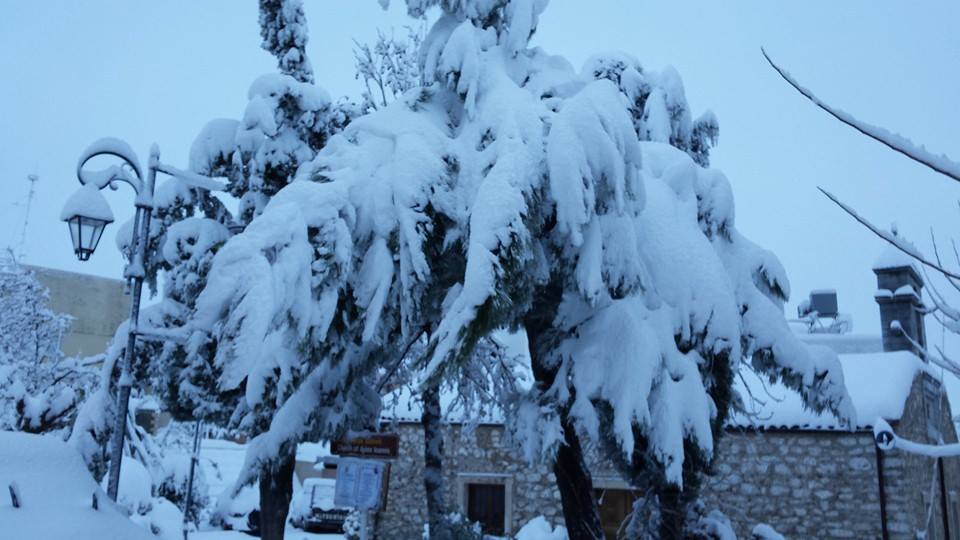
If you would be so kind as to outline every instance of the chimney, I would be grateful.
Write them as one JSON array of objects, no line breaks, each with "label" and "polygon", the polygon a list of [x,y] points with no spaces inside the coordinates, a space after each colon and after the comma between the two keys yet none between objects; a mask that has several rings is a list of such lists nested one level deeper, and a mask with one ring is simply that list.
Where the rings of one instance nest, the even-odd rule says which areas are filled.
[{"label": "chimney", "polygon": [[[917,351],[905,334],[925,348],[926,344],[923,309],[921,295],[924,282],[915,265],[914,260],[890,244],[873,265],[873,270],[877,277],[878,289],[874,295],[879,306],[881,321],[883,351]],[[902,331],[890,326],[894,321],[898,321]]]}]

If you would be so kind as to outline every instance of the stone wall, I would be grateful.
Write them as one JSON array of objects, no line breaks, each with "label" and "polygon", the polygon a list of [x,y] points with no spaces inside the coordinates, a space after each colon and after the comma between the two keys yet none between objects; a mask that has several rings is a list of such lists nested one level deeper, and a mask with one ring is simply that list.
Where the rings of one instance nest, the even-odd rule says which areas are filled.
[{"label": "stone wall", "polygon": [[[702,497],[707,509],[721,509],[733,522],[739,536],[746,539],[756,523],[769,523],[788,538],[882,538],[882,524],[876,448],[870,431],[731,430],[720,441],[714,474],[705,480]],[[563,523],[560,503],[553,476],[545,465],[529,466],[519,459],[504,439],[502,426],[484,425],[467,434],[458,426],[448,426],[445,441],[445,499],[451,508],[463,508],[465,483],[504,483],[506,492],[508,532],[516,532],[527,520],[543,514],[554,524]],[[894,451],[882,456],[886,495],[887,523],[891,539],[913,539],[917,530],[929,529],[927,539],[945,538],[940,503],[939,477],[933,468],[934,460]],[[401,458],[392,467],[386,507],[376,516],[379,540],[406,540],[419,538],[426,515],[425,497],[422,483],[423,439],[419,424],[399,424]],[[918,377],[896,430],[901,436],[927,442],[926,420],[931,404],[923,400],[922,377]],[[951,527],[949,539],[960,538],[960,517],[955,506],[960,504],[960,459],[945,459],[944,480],[947,492],[953,492],[955,504],[950,510]],[[595,462],[591,467],[596,487],[625,489],[626,485],[609,467]],[[942,401],[945,413],[937,415],[945,442],[957,441],[946,400]],[[934,489],[932,514],[926,527],[931,485]]]},{"label": "stone wall", "polygon": [[[556,524],[562,521],[559,497],[555,487],[553,474],[543,465],[531,467],[516,457],[511,448],[503,439],[502,426],[482,425],[469,432],[456,425],[447,427],[444,442],[445,499],[449,508],[462,508],[466,483],[501,483],[505,485],[507,513],[507,533],[514,533],[531,518],[543,515]],[[419,424],[400,424],[397,429],[400,436],[399,456],[404,457],[391,465],[386,507],[376,516],[378,540],[407,540],[419,538],[426,520],[425,492],[422,481],[423,459],[423,434]]]},{"label": "stone wall", "polygon": [[750,529],[758,523],[768,523],[788,538],[879,538],[881,534],[880,506],[875,454],[872,434],[864,431],[853,433],[802,431],[731,431],[722,438],[718,448],[720,458],[715,468],[715,475],[706,479],[702,495],[706,509],[720,509],[733,521],[739,537],[749,538]]},{"label": "stone wall", "polygon": [[129,318],[130,297],[124,294],[124,281],[40,267],[26,266],[34,272],[39,282],[50,290],[49,307],[55,312],[68,314],[73,317],[69,331],[62,339],[61,349],[66,356],[90,356],[103,352],[120,324]]},{"label": "stone wall", "polygon": [[[938,462],[931,458],[905,453],[896,449],[883,454],[884,478],[886,482],[888,527],[891,538],[914,539],[916,531],[928,531],[927,538],[960,538],[960,484],[960,458],[946,458]],[[939,392],[939,384],[926,374],[915,379],[900,422],[893,426],[899,436],[919,442],[938,443],[928,433],[927,418],[931,418],[939,430],[944,442],[956,442],[957,438],[948,403],[944,396],[936,396],[931,400],[924,399],[924,385],[926,379],[929,389]],[[941,510],[940,470],[936,468],[943,464],[943,479],[947,494],[947,512],[949,535],[944,532],[944,516]],[[954,504],[950,504],[950,491],[954,494]]]}]

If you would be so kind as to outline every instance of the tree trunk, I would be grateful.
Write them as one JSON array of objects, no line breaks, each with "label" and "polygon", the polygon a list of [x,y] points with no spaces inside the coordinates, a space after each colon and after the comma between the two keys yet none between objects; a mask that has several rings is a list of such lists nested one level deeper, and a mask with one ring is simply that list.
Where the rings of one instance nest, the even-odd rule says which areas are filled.
[{"label": "tree trunk", "polygon": [[424,461],[423,480],[426,496],[430,540],[447,540],[444,534],[442,517],[444,512],[442,459],[443,451],[443,435],[441,427],[441,415],[439,399],[439,388],[437,384],[432,384],[422,392],[423,408],[421,422],[424,434]]},{"label": "tree trunk", "polygon": [[[596,499],[593,494],[592,478],[585,461],[582,448],[567,406],[562,406],[560,412],[560,420],[564,433],[564,443],[559,448],[553,464],[553,470],[561,500],[569,540],[600,540],[604,538]],[[537,388],[544,391],[552,386],[557,376],[558,367],[550,359],[549,353],[557,339],[549,329],[553,320],[548,317],[541,320],[532,318],[528,319],[526,326],[530,348],[532,369]]]},{"label": "tree trunk", "polygon": [[586,465],[579,439],[565,410],[560,418],[564,432],[564,444],[560,446],[553,465],[553,469],[561,499],[565,522],[570,540],[600,540],[604,538],[596,500],[593,493],[592,477]]},{"label": "tree trunk", "polygon": [[684,534],[685,524],[686,504],[684,500],[680,489],[674,486],[668,486],[660,491],[659,496],[660,519],[659,530],[660,538],[667,540],[678,540],[683,538]]},{"label": "tree trunk", "polygon": [[266,540],[283,540],[285,526],[293,491],[293,476],[295,465],[295,449],[281,456],[280,461],[276,463],[274,467],[261,470],[259,482],[260,502],[260,523],[261,539]]}]

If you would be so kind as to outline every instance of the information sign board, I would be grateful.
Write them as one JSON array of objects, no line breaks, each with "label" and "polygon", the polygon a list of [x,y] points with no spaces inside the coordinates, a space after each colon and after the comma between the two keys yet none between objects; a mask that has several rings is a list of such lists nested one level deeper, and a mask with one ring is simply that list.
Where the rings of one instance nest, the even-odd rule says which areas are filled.
[{"label": "information sign board", "polygon": [[380,434],[373,434],[335,441],[331,444],[331,453],[335,455],[389,459],[398,457],[399,439],[396,434],[384,433]]},{"label": "information sign board", "polygon": [[355,508],[361,510],[370,510],[375,509],[380,505],[385,465],[383,461],[345,457],[339,460],[337,467],[337,477],[334,498],[335,505]]}]

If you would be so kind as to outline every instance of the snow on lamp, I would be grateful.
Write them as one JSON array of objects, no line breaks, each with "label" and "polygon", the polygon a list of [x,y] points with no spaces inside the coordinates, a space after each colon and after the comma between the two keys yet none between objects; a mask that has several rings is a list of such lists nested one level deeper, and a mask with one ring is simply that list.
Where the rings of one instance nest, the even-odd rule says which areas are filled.
[{"label": "snow on lamp", "polygon": [[86,261],[95,250],[99,242],[106,225],[114,221],[112,212],[106,200],[95,185],[91,183],[83,186],[68,199],[61,213],[61,220],[68,224],[75,253],[80,261]]}]

